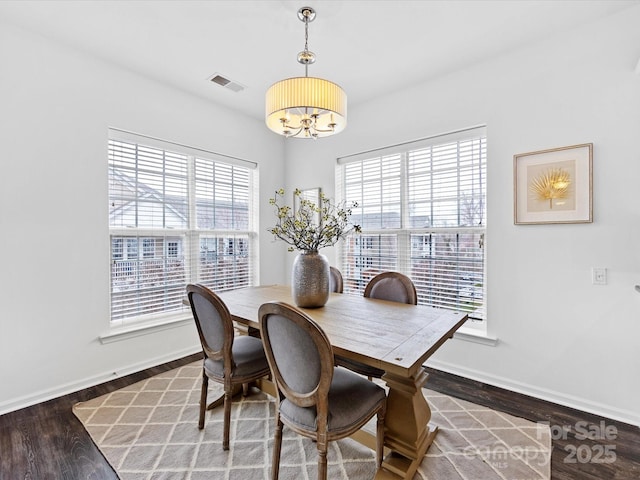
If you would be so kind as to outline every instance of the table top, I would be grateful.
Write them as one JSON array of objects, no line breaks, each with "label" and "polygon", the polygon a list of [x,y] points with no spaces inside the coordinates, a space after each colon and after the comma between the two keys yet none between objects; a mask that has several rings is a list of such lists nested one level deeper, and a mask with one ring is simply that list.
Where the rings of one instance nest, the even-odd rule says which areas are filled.
[{"label": "table top", "polygon": [[[336,354],[382,369],[389,373],[408,377],[417,373],[421,366],[467,319],[466,313],[434,308],[422,305],[411,305],[344,294],[331,293],[328,303],[322,308],[299,308],[320,325],[327,335]],[[295,306],[291,294],[291,287],[280,285],[249,287],[223,292],[218,294],[228,307],[235,321],[255,328],[259,327],[258,306],[270,301],[281,301]]]}]

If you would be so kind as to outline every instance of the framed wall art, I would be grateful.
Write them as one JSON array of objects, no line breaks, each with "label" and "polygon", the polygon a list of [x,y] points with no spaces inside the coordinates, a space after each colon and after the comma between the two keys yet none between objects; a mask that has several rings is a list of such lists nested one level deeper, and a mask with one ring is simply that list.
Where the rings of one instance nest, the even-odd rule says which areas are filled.
[{"label": "framed wall art", "polygon": [[592,168],[593,144],[590,143],[514,155],[514,224],[573,223],[589,223],[593,221],[592,206]]}]

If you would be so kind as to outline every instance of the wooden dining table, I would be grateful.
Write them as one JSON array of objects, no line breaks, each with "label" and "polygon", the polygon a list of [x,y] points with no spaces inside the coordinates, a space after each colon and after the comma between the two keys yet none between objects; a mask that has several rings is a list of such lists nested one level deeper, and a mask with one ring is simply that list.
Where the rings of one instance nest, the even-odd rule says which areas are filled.
[{"label": "wooden dining table", "polygon": [[[321,326],[331,342],[333,353],[386,371],[382,378],[388,388],[387,412],[385,419],[385,456],[382,467],[375,476],[376,480],[395,479],[399,478],[412,479],[437,431],[437,427],[430,423],[431,411],[422,391],[428,375],[423,368],[424,363],[467,319],[467,313],[416,305],[411,305],[353,295],[332,293],[327,303],[321,308],[299,308]],[[280,301],[294,305],[291,294],[291,287],[282,285],[266,286],[249,287],[223,292],[218,294],[226,304],[234,320],[239,324],[259,330],[258,308],[265,302]],[[371,447],[374,443],[365,432],[355,438]]]}]

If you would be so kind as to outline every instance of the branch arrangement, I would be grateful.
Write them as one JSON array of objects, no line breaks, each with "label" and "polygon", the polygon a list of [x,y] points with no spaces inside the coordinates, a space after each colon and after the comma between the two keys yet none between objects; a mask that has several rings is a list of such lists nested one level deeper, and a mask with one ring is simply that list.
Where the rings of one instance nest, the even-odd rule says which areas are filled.
[{"label": "branch arrangement", "polygon": [[357,207],[357,203],[353,202],[348,208],[344,203],[337,205],[322,193],[320,193],[320,205],[316,205],[313,201],[301,197],[301,190],[295,188],[294,195],[299,207],[294,211],[291,207],[278,203],[284,198],[285,191],[281,188],[275,192],[275,197],[269,199],[269,203],[275,207],[277,220],[276,226],[267,230],[274,236],[290,245],[289,251],[299,250],[304,251],[318,251],[321,247],[331,246],[352,232],[360,233],[361,229],[360,225],[350,224],[349,219],[352,213],[352,209]]}]

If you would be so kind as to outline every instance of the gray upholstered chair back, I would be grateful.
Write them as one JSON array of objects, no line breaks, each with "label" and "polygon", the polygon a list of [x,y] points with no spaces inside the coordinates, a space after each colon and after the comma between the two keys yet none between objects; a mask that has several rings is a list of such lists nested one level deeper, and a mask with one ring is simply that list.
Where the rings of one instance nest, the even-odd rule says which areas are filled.
[{"label": "gray upholstered chair back", "polygon": [[330,292],[343,293],[343,278],[340,271],[331,265],[330,270]]},{"label": "gray upholstered chair back", "polygon": [[259,308],[260,328],[268,362],[279,390],[288,400],[299,406],[307,407],[316,405],[320,402],[326,401],[333,374],[334,359],[331,346],[325,334],[313,320],[296,308],[281,302],[268,302]]},{"label": "gray upholstered chair back", "polygon": [[224,352],[227,351],[230,359],[234,336],[232,320],[227,307],[217,295],[202,285],[192,284],[187,286],[187,292],[203,350],[206,356],[215,360],[225,360]]},{"label": "gray upholstered chair back", "polygon": [[365,288],[364,296],[366,297],[417,305],[417,295],[415,286],[409,277],[398,272],[383,272],[372,278]]},{"label": "gray upholstered chair back", "polygon": [[297,392],[304,394],[312,392],[318,386],[321,371],[319,354],[313,340],[309,334],[298,325],[281,315],[273,315],[269,318],[268,325],[269,337],[274,358],[284,383]]}]

